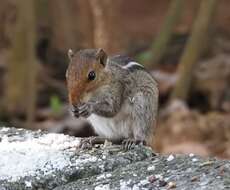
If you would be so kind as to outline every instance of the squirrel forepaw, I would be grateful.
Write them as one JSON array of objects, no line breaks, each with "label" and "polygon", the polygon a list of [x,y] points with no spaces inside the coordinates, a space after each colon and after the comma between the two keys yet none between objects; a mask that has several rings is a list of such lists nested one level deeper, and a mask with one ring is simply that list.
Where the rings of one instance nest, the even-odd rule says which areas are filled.
[{"label": "squirrel forepaw", "polygon": [[85,103],[86,104],[81,104],[83,105],[79,106],[78,110],[79,108],[79,115],[82,117],[87,117],[91,114],[90,105]]},{"label": "squirrel forepaw", "polygon": [[79,116],[79,112],[78,107],[74,106],[71,107],[71,112],[73,115],[74,116],[78,118]]},{"label": "squirrel forepaw", "polygon": [[79,117],[83,117],[87,118],[91,113],[90,105],[86,103],[83,103],[85,104],[81,104],[80,106],[73,106],[72,111],[74,116],[78,118]]},{"label": "squirrel forepaw", "polygon": [[144,145],[147,143],[145,141],[137,140],[129,138],[128,139],[124,139],[122,142],[122,148],[127,151],[128,150],[130,150],[134,148],[134,146],[140,144],[138,145],[142,144],[140,145]]}]

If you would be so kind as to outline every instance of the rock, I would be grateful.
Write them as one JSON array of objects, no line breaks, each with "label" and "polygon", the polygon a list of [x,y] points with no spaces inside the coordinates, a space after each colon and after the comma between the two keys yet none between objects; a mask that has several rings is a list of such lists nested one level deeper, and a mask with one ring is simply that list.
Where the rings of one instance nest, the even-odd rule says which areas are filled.
[{"label": "rock", "polygon": [[[8,128],[0,128],[0,190],[46,189],[64,190],[79,189],[93,189],[97,190],[104,189],[159,189],[163,188],[190,189],[217,189],[226,189],[230,188],[230,161],[224,160],[218,160],[214,158],[202,158],[192,155],[159,155],[155,156],[149,147],[137,146],[132,150],[124,152],[119,145],[98,146],[90,150],[82,150],[78,148],[81,139],[60,134],[48,133],[40,131],[30,131],[22,129]],[[191,180],[195,175],[197,180]]]}]

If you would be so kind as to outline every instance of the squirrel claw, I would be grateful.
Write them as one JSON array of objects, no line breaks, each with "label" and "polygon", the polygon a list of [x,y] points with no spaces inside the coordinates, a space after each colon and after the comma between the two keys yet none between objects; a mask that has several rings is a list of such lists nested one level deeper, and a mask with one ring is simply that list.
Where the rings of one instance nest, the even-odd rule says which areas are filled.
[{"label": "squirrel claw", "polygon": [[78,117],[82,116],[80,117],[88,117],[90,115],[89,106],[88,104],[82,104],[81,106],[77,107],[78,106],[73,106],[72,108],[72,112],[74,116],[78,118]]},{"label": "squirrel claw", "polygon": [[78,118],[80,115],[79,114],[79,110],[77,106],[72,106],[71,108],[71,112],[72,112],[74,116]]},{"label": "squirrel claw", "polygon": [[79,107],[79,112],[78,112],[80,116],[84,117],[88,117],[89,115],[89,106],[87,104],[83,104],[83,105]]},{"label": "squirrel claw", "polygon": [[80,144],[80,148],[86,150],[87,149],[88,150],[93,148],[93,145],[92,140],[89,136],[89,138],[85,138],[81,140]]},{"label": "squirrel claw", "polygon": [[82,139],[80,143],[80,148],[83,149],[92,149],[95,144],[103,144],[106,142],[104,141],[108,139],[105,138],[96,136],[90,136],[92,137],[84,138]]},{"label": "squirrel claw", "polygon": [[73,115],[77,118],[81,117],[80,116],[78,112],[79,111],[73,111]]},{"label": "squirrel claw", "polygon": [[122,142],[122,148],[127,151],[128,150],[130,150],[134,148],[134,146],[139,144],[144,145],[146,144],[145,141],[143,141],[132,139],[124,139]]}]

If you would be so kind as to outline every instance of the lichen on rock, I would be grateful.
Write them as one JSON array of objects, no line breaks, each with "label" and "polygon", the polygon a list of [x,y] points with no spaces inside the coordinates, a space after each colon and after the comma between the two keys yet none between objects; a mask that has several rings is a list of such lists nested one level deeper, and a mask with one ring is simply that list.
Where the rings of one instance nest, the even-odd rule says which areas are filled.
[{"label": "lichen on rock", "polygon": [[20,189],[54,189],[58,190],[65,189],[136,189],[159,189],[164,188],[191,189],[204,189],[207,187],[210,189],[226,189],[230,188],[230,161],[202,158],[192,155],[154,155],[151,149],[140,145],[129,151],[123,151],[119,145],[98,146],[90,150],[81,150],[79,147],[81,139],[61,134],[56,134],[39,131],[30,131],[22,129],[8,128],[0,128],[0,189],[15,190]]}]

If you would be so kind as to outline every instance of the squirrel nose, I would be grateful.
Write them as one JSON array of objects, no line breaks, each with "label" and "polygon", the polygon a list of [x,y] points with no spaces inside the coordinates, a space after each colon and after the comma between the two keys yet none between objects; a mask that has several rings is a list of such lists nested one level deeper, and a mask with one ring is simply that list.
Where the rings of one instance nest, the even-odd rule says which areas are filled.
[{"label": "squirrel nose", "polygon": [[79,101],[77,97],[79,96],[75,93],[69,93],[69,102],[72,106],[77,107],[77,106],[79,103]]}]

